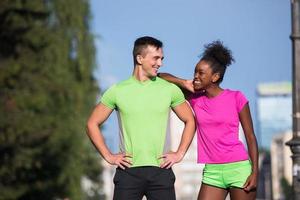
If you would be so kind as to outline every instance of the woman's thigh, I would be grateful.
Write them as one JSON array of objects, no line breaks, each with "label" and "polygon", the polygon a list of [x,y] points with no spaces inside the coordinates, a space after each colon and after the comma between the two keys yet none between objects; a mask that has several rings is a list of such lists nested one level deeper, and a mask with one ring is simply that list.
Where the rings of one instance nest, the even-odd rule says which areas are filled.
[{"label": "woman's thigh", "polygon": [[240,188],[230,188],[229,192],[230,194],[230,199],[233,200],[255,200],[256,194],[256,190],[253,190],[249,192],[247,192],[244,190]]},{"label": "woman's thigh", "polygon": [[226,198],[228,191],[225,189],[212,186],[202,183],[199,193],[198,198],[198,200],[224,200]]}]

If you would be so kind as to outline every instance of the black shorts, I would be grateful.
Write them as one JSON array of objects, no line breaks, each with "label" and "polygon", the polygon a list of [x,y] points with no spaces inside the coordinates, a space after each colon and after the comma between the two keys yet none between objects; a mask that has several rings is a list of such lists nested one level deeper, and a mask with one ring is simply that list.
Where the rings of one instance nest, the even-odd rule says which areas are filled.
[{"label": "black shorts", "polygon": [[147,200],[176,200],[174,186],[175,176],[172,169],[165,169],[157,167],[148,166],[146,167],[138,167],[128,168],[124,170],[117,168],[113,181],[115,185],[114,191],[114,195],[113,200],[141,200],[145,195],[147,198]]}]

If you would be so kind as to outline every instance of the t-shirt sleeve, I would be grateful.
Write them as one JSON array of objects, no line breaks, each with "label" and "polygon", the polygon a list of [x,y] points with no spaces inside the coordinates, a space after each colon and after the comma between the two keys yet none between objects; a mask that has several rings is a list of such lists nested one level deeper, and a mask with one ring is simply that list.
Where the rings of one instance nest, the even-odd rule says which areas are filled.
[{"label": "t-shirt sleeve", "polygon": [[236,95],[237,109],[239,113],[241,111],[245,105],[246,104],[248,103],[248,100],[242,92],[238,91],[237,91]]},{"label": "t-shirt sleeve", "polygon": [[113,85],[113,86],[109,88],[109,89],[105,91],[101,98],[100,102],[106,106],[112,109],[115,109],[116,107],[116,85]]},{"label": "t-shirt sleeve", "polygon": [[172,85],[172,92],[171,107],[175,107],[180,104],[184,102],[185,102],[185,98],[183,93],[179,87],[173,84]]}]

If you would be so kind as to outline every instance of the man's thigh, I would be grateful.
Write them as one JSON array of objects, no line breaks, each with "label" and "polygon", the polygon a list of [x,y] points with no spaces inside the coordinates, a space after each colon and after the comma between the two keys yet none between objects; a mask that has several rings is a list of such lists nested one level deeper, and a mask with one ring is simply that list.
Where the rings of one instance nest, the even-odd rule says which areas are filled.
[{"label": "man's thigh", "polygon": [[154,169],[154,176],[148,179],[148,185],[147,189],[145,193],[147,200],[162,200],[160,199],[174,200],[176,199],[174,186],[175,180],[175,176],[172,170],[173,169],[165,169],[157,168],[159,169]]},{"label": "man's thigh", "polygon": [[125,170],[124,170],[117,168],[116,171],[113,181],[115,185],[114,191],[114,195],[113,200],[141,200],[143,196],[145,189],[145,180],[136,176],[133,175]]}]

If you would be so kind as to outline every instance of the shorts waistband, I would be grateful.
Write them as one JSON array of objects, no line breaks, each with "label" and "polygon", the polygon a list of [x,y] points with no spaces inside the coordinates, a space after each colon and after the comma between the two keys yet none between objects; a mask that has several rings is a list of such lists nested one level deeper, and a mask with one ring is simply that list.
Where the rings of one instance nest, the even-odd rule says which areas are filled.
[{"label": "shorts waistband", "polygon": [[210,169],[215,168],[219,168],[217,169],[223,168],[227,168],[227,167],[229,168],[242,166],[251,164],[250,160],[246,160],[242,161],[228,163],[212,164],[205,164],[206,169],[208,166]]}]

